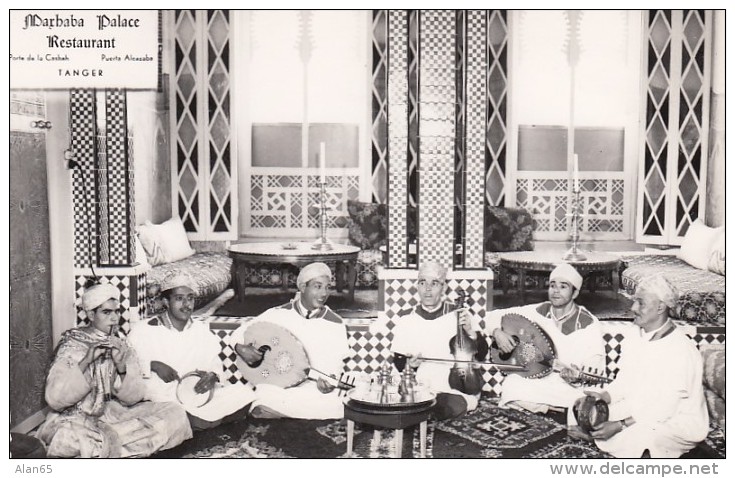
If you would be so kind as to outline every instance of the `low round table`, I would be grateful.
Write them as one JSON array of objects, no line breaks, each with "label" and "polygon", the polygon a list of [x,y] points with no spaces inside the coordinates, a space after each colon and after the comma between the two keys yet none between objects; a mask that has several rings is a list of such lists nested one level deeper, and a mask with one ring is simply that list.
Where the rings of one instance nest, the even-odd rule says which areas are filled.
[{"label": "low round table", "polygon": [[[426,455],[427,422],[433,410],[436,400],[432,400],[417,408],[376,410],[364,408],[348,399],[344,404],[344,411],[347,427],[347,457],[351,456],[353,451],[354,422],[356,422],[395,430],[395,458],[401,458],[402,453],[403,429],[419,424],[420,430],[420,452],[423,459]],[[374,432],[374,443],[379,443],[379,432],[376,428]]]},{"label": "low round table", "polygon": [[589,290],[594,293],[596,289],[596,275],[611,273],[613,291],[616,296],[619,289],[619,274],[620,258],[614,254],[595,252],[582,252],[588,260],[582,261],[566,261],[562,259],[565,252],[527,251],[513,252],[499,254],[501,282],[504,292],[508,292],[508,284],[507,273],[509,269],[518,271],[519,292],[522,300],[525,300],[525,280],[527,271],[540,272],[551,272],[559,263],[570,263],[585,278]]},{"label": "low round table", "polygon": [[236,292],[239,300],[243,301],[247,284],[247,271],[248,265],[260,263],[275,264],[281,265],[281,280],[283,289],[287,289],[288,265],[304,266],[313,262],[333,262],[337,264],[336,279],[337,291],[343,291],[344,285],[343,264],[347,263],[348,288],[349,300],[354,302],[354,291],[356,279],[356,266],[357,258],[360,248],[355,246],[339,244],[331,244],[331,249],[327,250],[312,249],[313,242],[265,242],[263,243],[243,243],[230,246],[228,250],[230,256],[233,260],[232,269]]}]

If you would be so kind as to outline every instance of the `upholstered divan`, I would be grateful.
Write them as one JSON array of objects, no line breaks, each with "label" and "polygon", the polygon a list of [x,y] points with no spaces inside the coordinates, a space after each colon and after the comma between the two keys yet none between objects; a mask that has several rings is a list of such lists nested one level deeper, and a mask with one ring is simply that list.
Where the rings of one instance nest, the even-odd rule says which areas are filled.
[{"label": "upholstered divan", "polygon": [[[147,275],[146,292],[147,296],[147,312],[149,316],[154,315],[163,310],[163,305],[161,301],[160,286],[163,279],[170,274],[180,272],[186,273],[193,281],[196,296],[195,305],[196,309],[200,308],[212,301],[225,291],[231,284],[231,269],[232,259],[224,252],[205,251],[195,253],[188,257],[177,261],[156,266],[151,268]],[[197,243],[192,243],[195,247]]]},{"label": "upholstered divan", "polygon": [[710,228],[698,220],[691,224],[676,255],[670,254],[646,254],[623,257],[623,271],[621,275],[621,281],[626,293],[633,295],[640,282],[649,276],[662,275],[675,285],[679,293],[678,305],[671,311],[674,318],[678,318],[694,324],[724,325],[726,317],[725,306],[725,234],[724,227]]},{"label": "upholstered divan", "polygon": [[202,241],[189,242],[182,223],[178,218],[172,218],[160,224],[153,224],[149,221],[138,227],[138,260],[147,262],[151,267],[147,273],[146,282],[146,313],[150,316],[159,313],[163,308],[160,293],[160,286],[165,277],[177,273],[186,273],[195,287],[196,300],[195,309],[201,308],[222,294],[231,283],[231,268],[232,260],[226,252],[226,243],[221,241],[210,242]]},{"label": "upholstered divan", "polygon": [[692,266],[683,260],[673,255],[647,254],[634,256],[623,256],[622,261],[624,270],[621,275],[621,283],[626,293],[632,296],[641,280],[653,275],[663,275],[679,290],[679,298],[676,308],[672,311],[674,317],[693,322],[707,324],[725,324],[725,277],[708,270],[703,270]]}]

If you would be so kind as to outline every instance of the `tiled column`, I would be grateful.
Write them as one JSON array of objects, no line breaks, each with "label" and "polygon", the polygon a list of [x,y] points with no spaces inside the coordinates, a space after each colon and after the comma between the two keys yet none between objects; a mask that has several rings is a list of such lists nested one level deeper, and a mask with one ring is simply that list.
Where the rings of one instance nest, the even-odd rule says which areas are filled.
[{"label": "tiled column", "polygon": [[[127,126],[126,92],[122,90],[105,90],[105,108],[97,108],[97,93],[93,90],[72,90],[70,96],[70,109],[71,149],[78,167],[73,171],[74,259],[75,302],[77,306],[77,325],[86,324],[87,318],[81,307],[81,297],[87,284],[96,282],[113,284],[121,290],[121,330],[126,334],[129,330],[130,322],[145,316],[145,297],[146,269],[136,264],[135,251],[135,210],[131,138]],[[96,131],[98,123],[102,130]]]}]

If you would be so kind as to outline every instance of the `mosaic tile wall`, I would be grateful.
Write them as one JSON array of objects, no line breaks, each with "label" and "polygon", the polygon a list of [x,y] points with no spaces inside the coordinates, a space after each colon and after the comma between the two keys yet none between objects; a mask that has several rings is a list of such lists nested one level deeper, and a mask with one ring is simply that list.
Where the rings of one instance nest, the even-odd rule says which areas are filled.
[{"label": "mosaic tile wall", "polygon": [[[479,114],[484,107],[487,113],[483,118],[486,131],[479,136],[485,138],[485,155],[487,159],[484,172],[486,181],[486,199],[489,205],[505,205],[507,125],[507,103],[508,53],[507,49],[509,33],[506,10],[468,11],[467,51],[472,50],[470,57],[484,66],[484,74],[487,92],[484,96],[487,102],[483,107],[473,98],[467,102],[466,115]],[[402,27],[394,21],[390,31],[388,27],[390,14],[398,17],[405,14],[401,12],[382,10],[373,10],[372,70],[373,82],[372,88],[373,154],[372,170],[374,202],[383,203],[387,201],[386,182],[387,155],[385,134],[388,130],[388,112],[390,100],[387,92],[390,79],[388,69],[392,66],[388,60],[395,52],[395,45],[391,46],[391,41],[404,41],[395,37]],[[409,40],[404,46],[409,47],[409,57],[416,57],[417,52],[414,45],[418,34],[417,10],[409,13],[410,32],[408,27],[402,34],[409,34]],[[484,35],[484,53],[477,54],[481,48],[477,43],[479,35]],[[407,74],[415,73],[415,61]]]},{"label": "mosaic tile wall", "polygon": [[96,133],[96,104],[94,90],[84,89],[72,89],[70,93],[70,147],[75,156],[75,160],[79,166],[74,171],[72,177],[72,195],[74,218],[74,267],[87,267],[98,263],[97,249],[98,225],[95,208],[96,201],[95,169],[97,158],[95,141]]},{"label": "mosaic tile wall", "polygon": [[455,11],[421,11],[420,53],[419,112],[419,224],[418,228],[419,242],[419,262],[430,261],[445,264],[454,264],[454,231],[455,223],[453,198],[455,186],[455,148],[456,128],[455,107],[457,103],[455,57],[456,52]]},{"label": "mosaic tile wall", "polygon": [[[105,90],[105,111],[97,111],[94,90],[72,90],[70,94],[70,113],[71,147],[78,165],[73,174],[74,246],[74,265],[78,268],[93,266],[126,266],[134,263],[134,199],[133,164],[131,155],[132,137],[128,134],[127,121],[126,92],[122,90]],[[97,132],[97,117],[101,113],[104,117],[104,128]]]},{"label": "mosaic tile wall", "polygon": [[484,11],[467,11],[466,26],[466,104],[476,106],[467,110],[466,115],[465,155],[466,161],[465,187],[464,244],[463,249],[465,253],[462,258],[466,268],[482,268],[484,260],[483,253],[485,189],[485,167],[486,163],[485,144],[485,134],[487,111],[487,42],[487,25]]},{"label": "mosaic tile wall", "polygon": [[[392,334],[384,332],[394,327],[391,318],[385,323],[385,327],[377,327],[368,320],[357,319],[347,321],[348,343],[352,354],[346,363],[345,368],[348,372],[372,374],[376,372],[385,360],[391,360],[390,346]],[[227,378],[231,384],[242,380],[242,376],[237,368],[232,333],[245,319],[237,317],[202,317],[198,319],[209,323],[211,331],[220,338],[221,350],[220,355]],[[614,377],[618,371],[618,364],[624,349],[624,333],[633,326],[628,322],[606,321],[602,323],[606,357],[606,376]],[[725,334],[724,327],[697,327],[685,324],[678,324],[700,349],[713,344],[725,344]],[[483,377],[486,381],[483,391],[494,397],[500,396],[504,375],[491,366],[483,366]]]},{"label": "mosaic tile wall", "polygon": [[407,226],[406,209],[408,193],[407,183],[408,165],[408,37],[408,14],[404,11],[390,10],[388,14],[388,122],[387,126],[388,144],[388,203],[390,208],[388,230],[388,267],[405,267],[407,263]]},{"label": "mosaic tile wall", "polygon": [[[76,325],[88,324],[86,314],[81,307],[81,299],[86,283],[96,278],[103,283],[112,283],[121,290],[121,334],[128,334],[131,320],[137,320],[145,311],[145,273],[131,266],[136,260],[134,250],[135,205],[132,149],[132,137],[127,128],[127,100],[125,91],[116,89],[104,91],[104,108],[96,108],[96,94],[94,90],[72,90],[70,94],[70,112],[71,148],[79,165],[73,173],[74,246]],[[117,266],[113,273],[103,267]]]},{"label": "mosaic tile wall", "polygon": [[[420,260],[435,260],[465,268],[483,268],[483,209],[486,203],[501,205],[505,199],[505,170],[507,79],[507,24],[505,11],[405,10],[374,11],[373,18],[373,141],[374,177],[382,166],[382,151],[375,132],[386,131],[388,139],[388,202],[390,206],[388,250],[388,266],[394,269],[407,267],[408,227],[415,219],[406,217],[406,206],[416,203]],[[380,94],[387,76],[387,96]],[[387,126],[382,122],[387,101]],[[454,243],[463,246],[455,251]]]},{"label": "mosaic tile wall", "polygon": [[[103,274],[97,271],[97,276],[100,283],[109,283],[117,287],[120,291],[120,335],[126,335],[130,332],[131,323],[145,317],[145,273],[131,275],[119,274]],[[86,313],[83,309],[81,300],[87,281],[96,280],[92,273],[75,275],[75,286],[76,326],[88,325],[89,321]]]}]

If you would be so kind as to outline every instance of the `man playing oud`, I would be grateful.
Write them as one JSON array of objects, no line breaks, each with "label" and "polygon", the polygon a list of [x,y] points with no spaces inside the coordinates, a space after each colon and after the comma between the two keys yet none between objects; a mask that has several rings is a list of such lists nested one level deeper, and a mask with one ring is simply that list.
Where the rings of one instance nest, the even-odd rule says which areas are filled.
[{"label": "man playing oud", "polygon": [[344,361],[348,354],[347,331],[342,318],[326,305],[331,289],[332,274],[330,268],[322,262],[314,262],[302,268],[297,278],[298,294],[286,304],[269,309],[251,321],[243,325],[232,334],[236,352],[248,367],[256,367],[267,352],[244,340],[250,327],[265,322],[283,327],[299,341],[308,357],[308,366],[320,373],[315,380],[307,380],[290,387],[283,387],[265,382],[256,385],[256,398],[252,405],[251,414],[257,418],[274,418],[285,417],[307,419],[319,419],[342,418],[344,414],[342,398],[327,378],[340,376],[344,369]]},{"label": "man playing oud", "polygon": [[556,348],[557,360],[554,368],[561,373],[552,373],[541,378],[528,378],[517,375],[507,375],[502,384],[500,406],[518,407],[534,412],[546,413],[550,409],[571,408],[580,393],[570,383],[577,379],[582,368],[604,370],[604,344],[599,320],[585,308],[575,303],[582,286],[583,278],[570,264],[562,263],[552,271],[549,278],[548,301],[542,303],[496,310],[487,315],[486,332],[493,337],[495,347],[505,354],[511,353],[517,344],[515,338],[501,328],[503,315],[516,313],[532,321],[546,332]]}]

